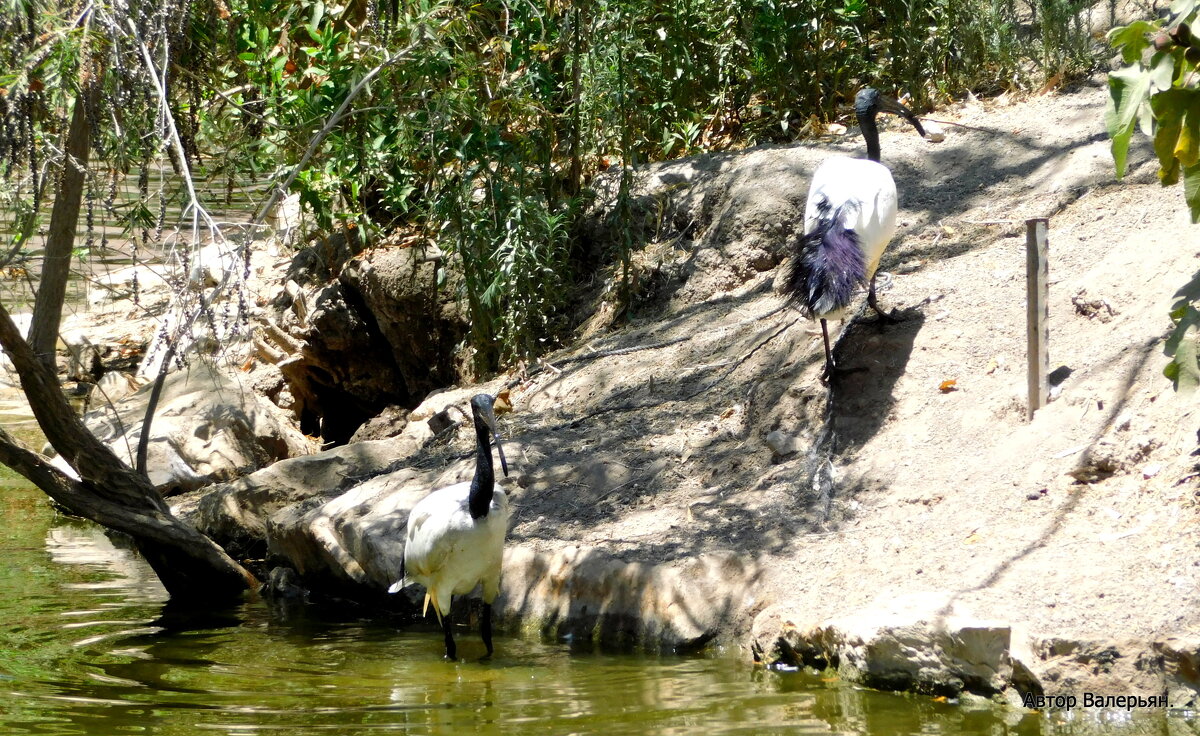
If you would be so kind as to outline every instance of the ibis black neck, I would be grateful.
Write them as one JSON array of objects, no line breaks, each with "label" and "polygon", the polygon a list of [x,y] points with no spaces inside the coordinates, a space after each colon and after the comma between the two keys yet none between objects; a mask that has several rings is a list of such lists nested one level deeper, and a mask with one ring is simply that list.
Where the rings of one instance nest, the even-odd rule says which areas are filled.
[{"label": "ibis black neck", "polygon": [[475,473],[472,479],[469,494],[469,507],[472,518],[479,519],[487,515],[494,495],[495,479],[491,451],[491,432],[482,418],[476,414],[474,418],[474,423],[477,439],[477,452]]},{"label": "ibis black neck", "polygon": [[857,113],[858,120],[862,134],[867,146],[867,159],[874,161],[879,162],[881,154],[878,128],[874,111],[867,113]]}]

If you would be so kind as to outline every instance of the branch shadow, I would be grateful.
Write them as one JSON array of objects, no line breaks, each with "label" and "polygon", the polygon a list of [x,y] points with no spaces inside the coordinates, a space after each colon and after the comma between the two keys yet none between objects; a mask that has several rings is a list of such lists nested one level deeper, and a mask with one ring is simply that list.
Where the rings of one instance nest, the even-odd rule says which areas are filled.
[{"label": "branch shadow", "polygon": [[[957,600],[969,594],[987,589],[996,584],[1022,560],[1046,546],[1064,527],[1068,518],[1074,513],[1086,494],[1081,491],[1074,494],[1055,511],[1050,523],[1037,538],[998,563],[993,570],[976,585],[956,591],[950,598],[942,613],[948,615]],[[1107,408],[1106,416],[1080,460],[1080,467],[1087,466],[1094,457],[1097,444],[1108,432],[1126,407],[1138,375],[1144,368],[1162,341],[1162,335],[1156,335],[1142,344],[1138,350],[1140,354],[1127,371],[1119,391],[1120,399]]]}]

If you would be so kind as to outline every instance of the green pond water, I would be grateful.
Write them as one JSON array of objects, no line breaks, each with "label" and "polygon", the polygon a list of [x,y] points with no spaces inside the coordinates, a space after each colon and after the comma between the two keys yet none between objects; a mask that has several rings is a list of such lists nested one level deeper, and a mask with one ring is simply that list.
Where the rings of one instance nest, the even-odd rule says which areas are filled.
[{"label": "green pond water", "polygon": [[[56,515],[40,492],[9,480],[0,482],[0,734],[13,734],[340,734],[712,734],[1159,734],[1200,732],[1193,721],[1159,712],[1042,714],[934,701],[928,698],[872,692],[809,673],[770,671],[752,667],[738,651],[691,657],[575,653],[567,644],[498,636],[494,659],[443,662],[440,635],[433,626],[414,627],[399,620],[301,608],[281,609],[256,598],[220,615],[199,616],[170,606],[146,565],[132,553],[112,544],[97,526]],[[460,652],[469,657],[483,653],[475,631],[460,632]]]}]

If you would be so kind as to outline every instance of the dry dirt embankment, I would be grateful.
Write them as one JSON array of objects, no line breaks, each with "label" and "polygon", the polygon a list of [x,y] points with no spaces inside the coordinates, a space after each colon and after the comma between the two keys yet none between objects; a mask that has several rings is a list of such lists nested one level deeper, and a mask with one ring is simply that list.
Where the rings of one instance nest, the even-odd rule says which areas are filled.
[{"label": "dry dirt embankment", "polygon": [[[657,299],[644,321],[551,360],[563,372],[544,371],[517,389],[508,431],[522,450],[513,545],[550,554],[571,543],[570,555],[607,554],[628,562],[672,565],[707,554],[711,571],[671,591],[644,592],[628,608],[694,625],[775,658],[837,664],[847,676],[885,687],[989,693],[1051,692],[1168,693],[1180,705],[1195,697],[1198,620],[1197,437],[1200,417],[1195,400],[1176,396],[1161,373],[1170,297],[1200,266],[1200,231],[1189,224],[1180,191],[1160,189],[1144,141],[1127,182],[1115,183],[1103,124],[1105,89],[1099,81],[1015,104],[974,102],[933,116],[973,127],[948,127],[945,143],[933,145],[897,127],[884,135],[883,152],[901,191],[901,227],[882,264],[895,284],[881,299],[908,316],[896,327],[855,321],[838,347],[842,365],[859,368],[830,395],[819,383],[820,339],[812,324],[783,309],[772,285],[788,234],[800,224],[809,170],[835,151],[859,156],[857,137],[833,144],[755,150],[656,165],[641,183],[649,244],[642,257]],[[1050,215],[1050,357],[1059,378],[1052,403],[1028,422],[1024,406],[1024,218]],[[528,578],[514,571],[506,590],[570,590],[569,561]],[[592,358],[587,355],[662,343],[666,346]],[[781,458],[769,445],[776,442],[801,448]],[[560,622],[571,608],[559,599],[550,618]],[[509,609],[546,614],[523,598]]]}]

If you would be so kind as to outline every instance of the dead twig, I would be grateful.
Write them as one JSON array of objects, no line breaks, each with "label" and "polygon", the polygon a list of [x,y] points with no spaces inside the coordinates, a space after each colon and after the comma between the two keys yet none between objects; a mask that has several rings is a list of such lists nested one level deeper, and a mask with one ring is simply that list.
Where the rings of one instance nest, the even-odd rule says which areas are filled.
[{"label": "dead twig", "polygon": [[955,122],[942,120],[926,117],[919,117],[920,120],[930,122],[962,128],[975,131],[993,134],[999,134],[1002,132],[997,130],[981,127],[973,126]]}]

